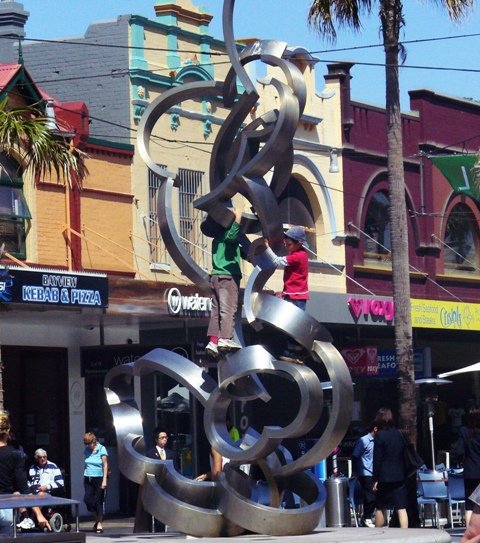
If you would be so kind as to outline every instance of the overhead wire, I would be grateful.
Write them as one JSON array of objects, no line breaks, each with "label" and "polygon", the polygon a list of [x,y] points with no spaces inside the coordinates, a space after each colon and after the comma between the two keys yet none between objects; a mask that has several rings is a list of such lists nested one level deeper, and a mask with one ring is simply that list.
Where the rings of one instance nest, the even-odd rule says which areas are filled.
[{"label": "overhead wire", "polygon": [[[441,285],[427,274],[414,266],[409,261],[408,265],[411,270],[424,276],[426,280],[431,282],[450,296],[458,301],[463,303],[463,301],[454,294],[447,289]],[[390,249],[371,236],[352,222],[348,222],[348,226],[353,228],[375,243],[381,248],[391,255],[392,253],[391,249]]]},{"label": "overhead wire", "polygon": [[[371,295],[375,295],[374,293],[345,272],[316,254],[312,251],[310,251],[315,257],[334,269],[336,272],[341,274]],[[354,224],[350,222],[349,224],[375,243],[391,254],[391,250],[386,247],[372,237]],[[134,132],[137,132],[137,129],[95,117],[89,116],[89,117],[99,121],[108,124]],[[463,301],[447,289],[426,275],[426,279],[432,282],[438,287],[445,291],[449,295],[461,302]],[[432,233],[432,238],[434,237],[439,240],[442,244],[446,246],[456,254],[463,257],[447,244],[445,243]],[[153,142],[158,144],[157,139],[170,142],[175,142],[178,140],[171,140],[161,137],[153,137]],[[71,110],[62,106],[57,104],[58,108],[71,113],[81,114],[80,112]],[[424,274],[410,263],[409,267],[418,273]],[[326,187],[334,190],[346,194],[344,190],[331,187]],[[464,260],[470,263],[477,271],[478,268],[466,259]],[[184,242],[191,243],[188,239],[183,239]],[[194,148],[190,144],[186,144],[190,148]],[[198,150],[208,152],[202,149],[196,149]],[[193,244],[196,248],[202,249]]]},{"label": "overhead wire", "polygon": [[[161,145],[160,141],[171,144],[172,143],[177,143],[182,144],[175,149],[180,149],[186,147],[200,152],[209,153],[209,151],[204,149],[199,149],[194,145],[214,146],[213,142],[171,139],[156,135],[152,135],[151,141],[156,145],[168,149],[172,149],[172,147],[165,147]],[[136,134],[138,132],[137,129],[117,123],[89,114],[89,119],[91,119],[108,125],[123,129]],[[358,194],[348,192],[340,188],[325,185],[326,188],[334,192],[338,192],[342,194],[362,200],[366,199],[368,195]],[[56,107],[70,113],[78,115],[82,115],[82,113],[65,107],[60,104],[56,104]],[[108,135],[104,137],[127,138],[128,136]],[[368,156],[368,153],[358,153],[355,157]],[[20,93],[16,93],[11,90],[11,94],[23,97]],[[465,140],[466,141],[480,137],[480,133],[478,136],[474,136]],[[444,147],[442,149],[457,145],[459,143],[455,143]],[[430,213],[430,215],[441,216],[441,214],[435,213]],[[95,135],[91,137],[102,137],[99,135]],[[417,214],[413,210],[412,213]],[[311,182],[312,186],[315,183]]]},{"label": "overhead wire", "polygon": [[451,251],[457,256],[461,258],[462,260],[468,264],[477,271],[480,271],[476,264],[472,262],[463,255],[458,252],[451,246],[442,240],[437,236],[434,234],[431,235],[432,239],[435,239],[440,242],[443,246],[448,248]]},{"label": "overhead wire", "polygon": [[[66,38],[33,38],[13,36],[0,36],[0,39],[7,39],[13,41],[32,42],[41,43],[73,45],[119,49],[134,50],[143,50],[163,52],[168,52],[173,51],[169,48],[137,46],[132,45],[108,44],[95,42],[79,41]],[[480,33],[471,33],[452,36],[440,36],[428,38],[422,38],[407,40],[398,40],[401,45],[409,44],[424,43],[479,37]],[[337,48],[332,48],[309,51],[306,52],[311,55],[324,53],[352,51],[384,47],[383,43],[371,44]],[[177,49],[178,53],[199,54],[199,50],[185,49]],[[227,52],[209,51],[209,56],[228,56]]]}]

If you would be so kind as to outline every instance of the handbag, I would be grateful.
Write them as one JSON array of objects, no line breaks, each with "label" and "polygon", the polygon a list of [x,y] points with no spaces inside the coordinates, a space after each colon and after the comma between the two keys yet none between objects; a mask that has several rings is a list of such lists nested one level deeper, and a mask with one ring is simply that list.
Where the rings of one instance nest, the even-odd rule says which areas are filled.
[{"label": "handbag", "polygon": [[401,433],[402,437],[405,445],[403,454],[404,464],[406,474],[407,478],[412,476],[424,465],[424,461],[420,456],[415,449],[414,445],[410,441],[409,442],[402,431]]}]

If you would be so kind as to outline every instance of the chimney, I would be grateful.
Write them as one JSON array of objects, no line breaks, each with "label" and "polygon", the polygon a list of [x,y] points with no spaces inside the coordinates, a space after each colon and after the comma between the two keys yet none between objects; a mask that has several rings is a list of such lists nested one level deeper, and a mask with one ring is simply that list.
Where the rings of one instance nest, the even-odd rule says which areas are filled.
[{"label": "chimney", "polygon": [[0,36],[6,36],[14,38],[21,38],[25,37],[24,27],[30,13],[23,9],[23,4],[10,0],[1,0],[0,5]]}]

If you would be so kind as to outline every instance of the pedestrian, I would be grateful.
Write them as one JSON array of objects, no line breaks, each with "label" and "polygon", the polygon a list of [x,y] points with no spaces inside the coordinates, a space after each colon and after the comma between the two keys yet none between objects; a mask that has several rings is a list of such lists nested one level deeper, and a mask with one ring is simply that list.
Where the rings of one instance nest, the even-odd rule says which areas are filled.
[{"label": "pedestrian", "polygon": [[215,449],[211,446],[210,453],[210,461],[211,469],[207,472],[200,475],[196,477],[195,481],[215,481],[219,473],[223,471],[224,465],[230,461],[224,457]]},{"label": "pedestrian", "polygon": [[233,339],[235,315],[237,311],[241,276],[241,255],[239,239],[242,210],[233,208],[234,221],[229,228],[224,228],[217,224],[215,235],[212,242],[212,269],[210,280],[212,295],[212,308],[207,333],[209,340],[205,350],[208,356],[216,358],[223,352],[240,349],[241,345]]},{"label": "pedestrian", "polygon": [[466,494],[466,498],[468,495],[468,499],[474,503],[473,509],[470,516],[469,523],[467,524],[465,532],[460,542],[461,543],[480,543],[480,484],[470,495]]},{"label": "pedestrian", "polygon": [[[168,432],[163,428],[159,427],[154,432],[155,445],[146,452],[146,456],[153,459],[162,460],[172,460],[176,469],[179,470],[178,455],[167,446],[169,437]],[[166,525],[155,518],[152,525],[152,532],[156,533],[159,532],[166,532]],[[137,504],[137,514],[141,514],[143,516],[148,515],[143,509],[143,505],[141,502]],[[151,517],[150,522],[151,524]]]},{"label": "pedestrian", "polygon": [[466,421],[466,426],[461,427],[459,433],[459,438],[454,450],[455,456],[463,467],[463,471],[466,501],[465,506],[465,516],[466,526],[468,526],[474,506],[474,502],[469,497],[480,483],[480,406],[473,406],[468,410]]},{"label": "pedestrian", "polygon": [[176,468],[178,468],[177,463],[177,456],[167,445],[169,436],[166,430],[162,428],[157,428],[154,433],[155,446],[150,449],[146,452],[146,456],[150,458],[158,459],[163,460],[173,460]]},{"label": "pedestrian", "polygon": [[84,473],[84,501],[89,512],[93,513],[95,521],[93,527],[93,531],[97,533],[103,533],[104,504],[108,477],[108,453],[105,447],[99,443],[96,436],[91,431],[84,434],[83,441],[85,446],[84,455],[84,462],[85,466]]},{"label": "pedestrian", "polygon": [[363,490],[364,495],[363,514],[360,525],[364,527],[374,527],[372,520],[372,516],[375,510],[375,505],[376,495],[374,490],[373,465],[374,439],[378,428],[371,423],[366,434],[358,439],[351,456],[352,460],[354,474],[358,475],[358,480]]},{"label": "pedestrian", "polygon": [[[284,244],[288,253],[286,256],[277,256],[270,247],[268,239],[264,238],[264,244],[266,248],[262,256],[266,257],[274,267],[279,267],[284,269],[283,280],[283,290],[279,296],[305,311],[307,301],[309,297],[308,276],[309,270],[307,249],[309,248],[308,244],[306,240],[305,231],[301,226],[291,226],[284,234]],[[280,360],[297,363],[303,363],[303,358],[307,354],[303,348],[297,343],[289,339],[279,357]]]},{"label": "pedestrian", "polygon": [[400,431],[395,427],[392,413],[389,408],[379,408],[373,423],[377,430],[374,440],[373,461],[373,475],[374,483],[373,488],[376,493],[375,527],[379,528],[385,525],[385,509],[392,509],[397,512],[400,528],[408,528],[408,519],[407,510],[408,500],[406,484],[407,476],[404,464],[404,455],[405,441]]},{"label": "pedestrian", "polygon": [[[48,460],[47,453],[44,449],[40,448],[35,451],[34,456],[35,462],[30,467],[28,471],[28,485],[31,493],[36,494],[49,494],[53,496],[64,497],[64,479],[61,471],[56,464]],[[26,530],[35,528],[35,524],[29,516],[27,508],[19,508],[18,511],[20,517],[20,521],[16,527]]]},{"label": "pedestrian", "polygon": [[[11,494],[16,493],[29,494],[30,490],[27,483],[27,477],[24,467],[24,455],[9,444],[10,438],[10,419],[8,414],[4,411],[0,411],[0,494]],[[0,533],[10,532],[13,522],[13,511],[10,509],[0,509]],[[32,510],[34,512],[38,526],[51,531],[51,527],[39,507],[33,507]],[[30,525],[26,528],[29,529],[35,527],[32,520]]]}]

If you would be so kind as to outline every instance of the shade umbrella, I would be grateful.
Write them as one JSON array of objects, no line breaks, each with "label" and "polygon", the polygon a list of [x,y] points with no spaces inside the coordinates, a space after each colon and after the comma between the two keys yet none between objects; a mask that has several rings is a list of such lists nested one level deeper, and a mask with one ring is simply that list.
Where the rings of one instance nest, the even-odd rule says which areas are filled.
[{"label": "shade umbrella", "polygon": [[449,377],[454,375],[471,372],[478,371],[480,371],[480,362],[467,366],[466,367],[455,370],[449,372],[445,372],[437,375],[440,378]]},{"label": "shade umbrella", "polygon": [[435,464],[434,429],[433,420],[435,408],[434,407],[438,400],[438,397],[436,391],[436,387],[442,385],[451,383],[451,381],[439,377],[438,378],[432,377],[428,377],[415,380],[416,385],[420,386],[422,391],[424,401],[427,407],[427,411],[430,437],[430,443],[432,459],[432,469],[435,470]]}]

